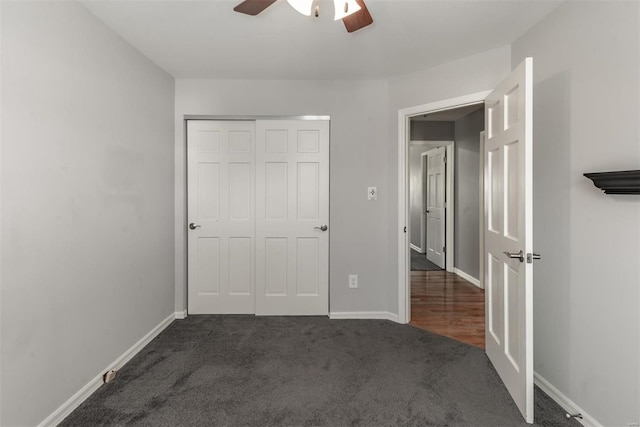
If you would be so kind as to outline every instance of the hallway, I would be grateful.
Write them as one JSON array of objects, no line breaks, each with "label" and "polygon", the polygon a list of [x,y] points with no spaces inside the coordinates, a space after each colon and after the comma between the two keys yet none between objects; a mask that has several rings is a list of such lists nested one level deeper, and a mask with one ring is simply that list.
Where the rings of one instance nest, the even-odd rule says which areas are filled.
[{"label": "hallway", "polygon": [[481,348],[485,348],[485,312],[484,291],[468,282],[455,274],[441,270],[439,271],[411,271],[411,325],[426,330],[458,340]]}]

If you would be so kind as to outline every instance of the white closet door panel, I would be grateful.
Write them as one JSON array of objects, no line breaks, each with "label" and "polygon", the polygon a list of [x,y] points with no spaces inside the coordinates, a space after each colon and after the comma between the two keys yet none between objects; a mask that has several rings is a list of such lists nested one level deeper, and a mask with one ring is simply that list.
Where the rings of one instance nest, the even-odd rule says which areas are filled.
[{"label": "white closet door panel", "polygon": [[289,121],[257,121],[256,126],[256,295],[256,314],[273,315],[328,315],[328,253],[329,231],[322,231],[320,226],[329,224],[329,121],[315,121],[293,120]]},{"label": "white closet door panel", "polygon": [[188,313],[193,314],[232,314],[253,313],[255,309],[254,295],[255,279],[255,126],[255,122],[194,120],[187,123],[188,171],[188,223],[194,223],[195,229],[188,229]]}]

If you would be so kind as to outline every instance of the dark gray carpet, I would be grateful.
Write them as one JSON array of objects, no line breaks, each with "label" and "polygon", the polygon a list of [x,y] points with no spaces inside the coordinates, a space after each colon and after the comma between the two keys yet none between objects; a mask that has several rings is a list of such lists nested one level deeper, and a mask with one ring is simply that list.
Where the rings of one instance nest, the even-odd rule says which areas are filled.
[{"label": "dark gray carpet", "polygon": [[[104,385],[72,413],[61,425],[66,426],[122,425],[172,426],[527,426],[482,350],[459,342],[405,325],[375,320],[332,320],[322,317],[191,316],[175,322],[119,371],[116,381]],[[575,421],[566,419],[563,412],[549,397],[536,390],[536,425],[551,426],[578,425]]]},{"label": "dark gray carpet", "polygon": [[427,259],[425,254],[421,254],[413,249],[411,249],[411,271],[443,271],[440,267],[435,264]]}]

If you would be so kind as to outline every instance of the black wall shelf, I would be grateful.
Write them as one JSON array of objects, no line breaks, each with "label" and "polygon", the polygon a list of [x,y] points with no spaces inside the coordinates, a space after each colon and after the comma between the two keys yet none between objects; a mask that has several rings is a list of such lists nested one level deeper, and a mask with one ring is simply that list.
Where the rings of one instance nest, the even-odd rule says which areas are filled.
[{"label": "black wall shelf", "polygon": [[603,190],[605,194],[622,195],[640,195],[640,170],[632,170],[628,171],[603,172],[595,173],[585,173],[584,176],[592,180],[595,186]]}]

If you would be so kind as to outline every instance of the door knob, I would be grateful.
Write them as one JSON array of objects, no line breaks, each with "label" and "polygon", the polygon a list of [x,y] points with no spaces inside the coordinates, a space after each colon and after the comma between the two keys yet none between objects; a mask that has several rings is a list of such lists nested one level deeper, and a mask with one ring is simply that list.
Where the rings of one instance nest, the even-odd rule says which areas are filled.
[{"label": "door knob", "polygon": [[322,224],[320,227],[314,227],[314,229],[318,229],[324,232],[325,231],[329,228],[328,227],[326,224]]},{"label": "door knob", "polygon": [[522,250],[521,249],[518,253],[502,252],[508,257],[514,259],[518,259],[521,263],[524,262],[524,254]]},{"label": "door knob", "polygon": [[202,226],[200,225],[196,225],[195,223],[191,223],[190,222],[189,227],[191,230],[196,230],[194,229],[199,228]]}]

